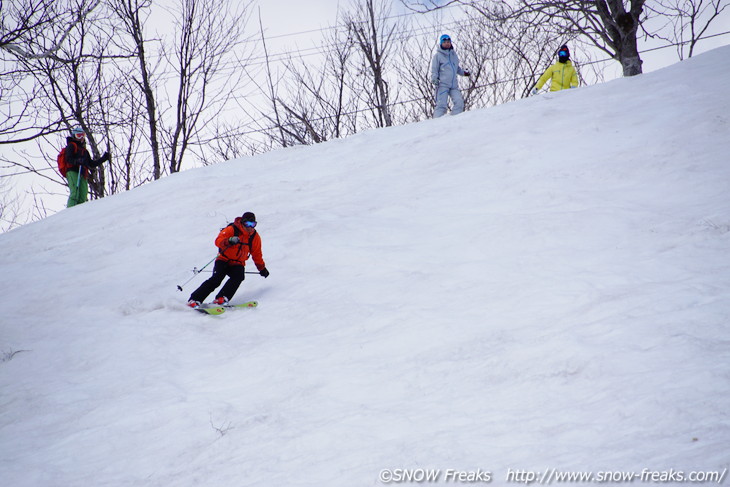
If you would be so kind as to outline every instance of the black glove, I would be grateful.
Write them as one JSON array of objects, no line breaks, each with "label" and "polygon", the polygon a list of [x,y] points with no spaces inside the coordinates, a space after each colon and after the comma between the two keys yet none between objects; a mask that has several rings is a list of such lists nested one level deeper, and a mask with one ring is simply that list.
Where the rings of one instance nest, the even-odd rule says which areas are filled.
[{"label": "black glove", "polygon": [[239,243],[240,241],[239,237],[235,236],[234,237],[230,237],[228,240],[229,244],[230,244],[234,245]]},{"label": "black glove", "polygon": [[101,160],[101,162],[106,162],[110,160],[110,155],[108,151],[107,151],[102,155]]},{"label": "black glove", "polygon": [[263,277],[266,278],[270,275],[269,271],[265,268],[258,273]]},{"label": "black glove", "polygon": [[464,75],[465,77],[469,77],[470,76],[470,72],[468,70],[464,70]]}]

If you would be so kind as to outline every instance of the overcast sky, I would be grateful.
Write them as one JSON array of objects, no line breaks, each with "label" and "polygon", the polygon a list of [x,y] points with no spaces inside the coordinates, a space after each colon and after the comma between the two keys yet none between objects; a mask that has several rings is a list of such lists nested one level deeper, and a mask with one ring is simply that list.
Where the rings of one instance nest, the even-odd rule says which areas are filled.
[{"label": "overcast sky", "polygon": [[[267,38],[267,45],[271,41],[271,45],[283,49],[287,47],[310,47],[322,37],[323,33],[317,31],[336,25],[338,8],[343,11],[347,11],[354,4],[354,0],[257,0],[254,13],[253,23],[258,24],[258,7],[260,7],[261,15]],[[405,8],[400,0],[391,0],[391,14],[395,15],[411,11]]]}]

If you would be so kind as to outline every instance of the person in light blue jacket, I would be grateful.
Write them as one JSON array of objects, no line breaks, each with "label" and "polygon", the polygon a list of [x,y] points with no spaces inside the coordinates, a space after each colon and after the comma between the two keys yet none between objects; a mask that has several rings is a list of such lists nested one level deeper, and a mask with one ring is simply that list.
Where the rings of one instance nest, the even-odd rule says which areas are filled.
[{"label": "person in light blue jacket", "polygon": [[449,96],[453,105],[451,113],[453,116],[464,111],[464,101],[458,86],[457,75],[469,77],[470,75],[469,71],[462,69],[459,65],[459,60],[451,42],[450,36],[446,35],[442,35],[439,40],[439,46],[432,60],[431,67],[431,80],[436,88],[434,119],[443,116],[447,111]]}]

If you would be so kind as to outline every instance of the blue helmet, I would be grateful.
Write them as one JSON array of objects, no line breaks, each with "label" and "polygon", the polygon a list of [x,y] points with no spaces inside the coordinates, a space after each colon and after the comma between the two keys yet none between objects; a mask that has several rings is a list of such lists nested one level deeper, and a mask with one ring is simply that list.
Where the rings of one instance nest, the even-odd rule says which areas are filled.
[{"label": "blue helmet", "polygon": [[71,133],[72,137],[76,139],[81,140],[85,138],[85,133],[82,127],[80,126],[76,126],[72,128]]},{"label": "blue helmet", "polygon": [[449,35],[445,34],[443,35],[441,35],[439,41],[439,45],[442,45],[444,41],[448,40],[450,41],[451,39]]}]

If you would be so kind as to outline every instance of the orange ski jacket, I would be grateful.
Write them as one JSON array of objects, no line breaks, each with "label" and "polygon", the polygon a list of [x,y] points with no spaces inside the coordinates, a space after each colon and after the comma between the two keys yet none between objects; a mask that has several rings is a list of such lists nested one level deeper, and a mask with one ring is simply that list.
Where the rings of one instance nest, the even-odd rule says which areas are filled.
[{"label": "orange ski jacket", "polygon": [[[221,260],[230,264],[245,266],[245,262],[250,256],[259,271],[263,270],[266,266],[262,255],[261,244],[261,238],[257,231],[254,230],[253,234],[249,234],[244,228],[240,216],[234,222],[222,229],[215,240],[215,244],[219,249],[219,254],[216,260]],[[239,244],[229,244],[229,238],[236,236],[240,239]]]}]

